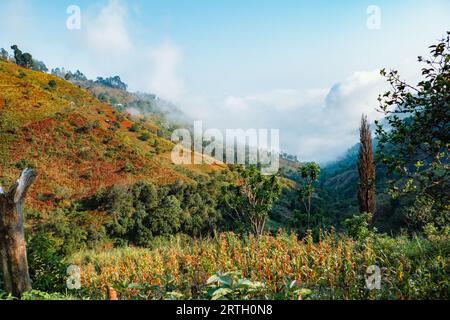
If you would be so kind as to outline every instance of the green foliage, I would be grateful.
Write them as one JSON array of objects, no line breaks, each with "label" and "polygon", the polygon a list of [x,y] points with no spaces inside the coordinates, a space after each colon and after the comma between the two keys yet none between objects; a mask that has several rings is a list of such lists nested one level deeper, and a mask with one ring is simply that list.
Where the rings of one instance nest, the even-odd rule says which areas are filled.
[{"label": "green foliage", "polygon": [[222,201],[225,207],[225,211],[232,220],[236,219],[239,222],[250,227],[255,234],[262,235],[264,231],[267,218],[273,207],[274,203],[280,196],[282,189],[279,179],[275,176],[264,176],[261,172],[258,167],[254,165],[248,166],[237,166],[233,168],[237,182],[233,182],[223,187],[223,196]]},{"label": "green foliage", "polygon": [[432,241],[446,241],[444,240],[450,238],[450,226],[447,226],[443,228],[438,228],[433,224],[429,224],[425,225],[424,229],[424,233],[427,238]]},{"label": "green foliage", "polygon": [[51,234],[38,233],[30,240],[29,240],[27,245],[29,269],[33,288],[37,290],[51,292],[62,292],[65,287],[65,271],[66,267],[63,262],[63,258],[58,254],[58,247],[57,240],[54,239]]},{"label": "green foliage", "polygon": [[0,51],[0,60],[6,61],[10,58],[9,57],[8,51],[3,48],[1,48]]},{"label": "green foliage", "polygon": [[243,278],[240,272],[228,272],[223,274],[219,272],[214,275],[207,280],[207,289],[205,292],[206,297],[212,300],[241,300],[262,299],[267,298],[266,293],[266,288],[264,284],[260,282],[256,282]]},{"label": "green foliage", "polygon": [[128,285],[128,289],[136,290],[140,291],[139,292],[138,298],[145,300],[180,300],[185,298],[185,295],[179,292],[179,287],[175,280],[171,275],[167,276],[163,275],[158,277],[160,284],[153,285],[146,283],[142,284],[138,283],[133,283]]},{"label": "green foliage", "polygon": [[19,73],[18,78],[20,79],[24,79],[27,75],[24,71],[20,70]]},{"label": "green foliage", "polygon": [[56,88],[57,84],[55,80],[50,80],[48,83],[48,87],[52,90]]},{"label": "green foliage", "polygon": [[344,224],[347,230],[348,235],[353,238],[357,240],[363,240],[367,238],[371,233],[369,229],[369,225],[372,218],[372,213],[362,213],[364,214],[356,215],[352,218],[350,218],[345,220]]},{"label": "green foliage", "polygon": [[[448,236],[437,239],[425,239],[418,237],[395,237],[373,234],[363,240],[357,241],[344,235],[323,232],[319,241],[314,242],[311,236],[299,240],[294,235],[280,234],[275,237],[267,235],[261,237],[220,234],[213,238],[193,239],[178,236],[164,241],[150,249],[124,248],[107,251],[92,251],[78,254],[70,260],[85,269],[83,286],[89,298],[104,297],[104,286],[114,286],[121,299],[327,299],[337,300],[396,299],[448,299],[450,293],[448,289],[450,244]],[[373,265],[378,266],[382,272],[381,290],[366,290],[365,277],[368,267]]]},{"label": "green foliage", "polygon": [[30,164],[28,160],[26,159],[22,159],[16,163],[15,166],[18,170],[22,171],[27,168],[34,168],[34,166]]},{"label": "green foliage", "polygon": [[127,90],[128,85],[121,81],[121,78],[118,76],[113,76],[115,77],[110,77],[106,78],[98,77],[96,81],[95,80],[95,84],[101,85],[107,87],[123,90]]},{"label": "green foliage", "polygon": [[410,225],[414,230],[423,230],[427,226],[432,225],[438,228],[444,228],[450,226],[450,211],[445,208],[438,209],[435,205],[435,201],[430,195],[424,194],[418,194],[412,204],[402,209],[404,216],[407,218]]},{"label": "green foliage", "polygon": [[138,132],[140,129],[140,125],[137,123],[133,123],[129,130],[131,132]]},{"label": "green foliage", "polygon": [[320,174],[320,170],[321,172],[320,166],[316,163],[312,162],[307,164],[302,165],[299,169],[299,172],[301,179],[299,191],[299,196],[304,205],[305,210],[307,214],[307,224],[308,228],[310,227],[311,205],[313,195],[314,191],[314,184],[318,181]]},{"label": "green foliage", "polygon": [[14,45],[10,47],[14,52],[14,57],[16,64],[22,67],[28,68],[32,68],[33,64],[33,59],[30,53],[22,53],[22,51],[16,46],[18,45]]},{"label": "green foliage", "polygon": [[[25,301],[44,301],[73,300],[77,300],[77,298],[73,296],[65,294],[59,293],[49,293],[37,290],[32,290],[32,291],[24,293],[24,294],[20,300]],[[5,293],[2,293],[0,289],[0,301],[4,300],[15,301],[19,299],[12,297],[13,296]]]},{"label": "green foliage", "polygon": [[174,235],[179,232],[194,236],[199,236],[211,233],[218,228],[220,221],[220,213],[217,207],[213,182],[200,182],[196,185],[185,184],[180,182],[173,185],[156,188],[152,183],[140,182],[131,186],[116,186],[108,190],[101,192],[93,198],[86,201],[83,205],[87,210],[99,210],[107,212],[109,219],[105,227],[110,238],[114,239],[116,244],[123,245],[130,243],[141,246],[149,246],[154,237]]},{"label": "green foliage", "polygon": [[153,136],[148,132],[143,132],[139,138],[142,141],[146,141],[151,140],[149,139]]},{"label": "green foliage", "polygon": [[181,222],[180,218],[182,213],[181,204],[175,196],[171,195],[164,199],[161,203],[159,207],[149,215],[149,222],[150,230],[153,235],[160,236],[165,236],[177,233],[181,226]]},{"label": "green foliage", "polygon": [[391,191],[394,197],[407,193],[415,195],[425,195],[433,201],[432,207],[446,217],[435,217],[439,220],[447,220],[449,213],[449,185],[450,115],[450,31],[447,37],[431,47],[431,56],[428,60],[419,56],[419,61],[425,64],[422,73],[424,79],[415,86],[411,85],[400,79],[398,72],[394,70],[389,72],[382,70],[380,74],[385,75],[393,89],[379,97],[380,107],[386,117],[386,127],[377,122],[377,134],[379,138],[379,147],[378,156],[389,169],[389,173],[397,173],[401,178],[391,182]]},{"label": "green foliage", "polygon": [[32,69],[36,71],[43,72],[45,73],[49,71],[47,67],[44,62],[36,60],[33,60],[33,62]]},{"label": "green foliage", "polygon": [[92,248],[108,240],[104,226],[94,224],[90,219],[88,212],[83,211],[77,206],[72,207],[64,209],[58,209],[49,213],[48,219],[43,223],[38,224],[33,230],[29,232],[32,235],[44,235],[52,241],[57,254],[64,257],[73,253],[81,249]]},{"label": "green foliage", "polygon": [[276,294],[274,298],[278,300],[307,300],[312,293],[312,290],[304,288],[300,286],[299,281],[293,280],[289,277],[285,277],[283,286],[282,287],[280,291]]},{"label": "green foliage", "polygon": [[67,300],[76,300],[77,298],[66,294],[56,293],[50,293],[44,292],[37,290],[32,290],[32,291],[25,293],[21,299],[21,300],[28,301],[48,301]]}]

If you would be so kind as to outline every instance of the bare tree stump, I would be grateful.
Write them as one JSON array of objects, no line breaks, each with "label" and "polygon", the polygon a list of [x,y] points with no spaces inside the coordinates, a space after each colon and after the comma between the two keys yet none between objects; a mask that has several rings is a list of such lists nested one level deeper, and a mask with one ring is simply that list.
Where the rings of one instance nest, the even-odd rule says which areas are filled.
[{"label": "bare tree stump", "polygon": [[24,228],[23,204],[27,192],[36,177],[36,173],[30,169],[25,169],[15,184],[6,193],[0,186],[0,255],[5,291],[16,297],[20,297],[26,292],[32,290],[28,266]]}]

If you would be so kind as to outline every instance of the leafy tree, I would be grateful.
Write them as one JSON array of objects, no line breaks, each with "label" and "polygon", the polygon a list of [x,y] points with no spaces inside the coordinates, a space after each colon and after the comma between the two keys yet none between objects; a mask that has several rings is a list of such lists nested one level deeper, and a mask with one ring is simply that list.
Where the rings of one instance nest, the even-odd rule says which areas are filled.
[{"label": "leafy tree", "polygon": [[95,80],[95,84],[112,88],[123,90],[127,90],[128,85],[121,81],[121,78],[118,76],[113,76],[115,77],[110,77],[106,78],[98,77],[96,81]]},{"label": "leafy tree", "polygon": [[358,194],[358,198],[360,213],[375,213],[375,174],[376,176],[373,154],[372,136],[371,135],[370,126],[367,119],[367,116],[363,116],[361,121],[360,136],[360,145],[358,166],[359,178],[360,180]]},{"label": "leafy tree", "polygon": [[430,48],[431,55],[427,60],[419,56],[418,61],[425,64],[422,70],[423,80],[414,86],[403,81],[396,70],[388,72],[382,69],[381,74],[387,77],[392,89],[379,97],[380,109],[386,116],[386,125],[377,122],[377,133],[379,140],[378,156],[388,168],[390,173],[395,173],[401,178],[391,182],[391,190],[394,197],[409,193],[421,198],[425,197],[433,202],[433,211],[440,216],[439,221],[447,223],[450,221],[449,204],[450,187],[449,183],[450,113],[450,31],[446,37]]},{"label": "leafy tree", "polygon": [[23,53],[17,46],[18,45],[14,45],[10,48],[14,51],[14,58],[17,65],[27,68],[32,68],[33,66],[33,59],[31,54],[27,53]]},{"label": "leafy tree", "polygon": [[44,72],[45,73],[49,71],[47,67],[44,62],[36,60],[33,60],[32,66],[31,68],[36,71]]},{"label": "leafy tree", "polygon": [[14,53],[14,57],[16,64],[21,65],[22,61],[22,56],[23,54],[21,50],[19,49],[18,49],[17,45],[14,45],[10,47],[12,49]]},{"label": "leafy tree", "polygon": [[181,205],[180,201],[174,196],[169,196],[162,201],[161,206],[149,215],[149,228],[153,235],[160,236],[166,236],[176,234],[179,230],[181,226],[181,216],[182,212]]},{"label": "leafy tree", "polygon": [[214,180],[210,181],[204,181],[198,177],[196,185],[182,183],[178,183],[172,186],[171,193],[177,197],[180,200],[183,212],[182,217],[182,224],[181,231],[186,234],[193,236],[200,236],[213,233],[216,229],[221,219],[221,215],[217,207],[218,202],[217,199],[220,195],[220,185],[216,184]]},{"label": "leafy tree", "polygon": [[87,78],[81,71],[77,70],[73,75],[73,79],[79,81],[85,81],[89,80]]},{"label": "leafy tree", "polygon": [[22,58],[22,62],[21,66],[26,67],[24,68],[29,68],[29,69],[33,68],[34,63],[32,55],[29,53],[23,53]]},{"label": "leafy tree", "polygon": [[114,187],[98,195],[92,202],[93,209],[97,208],[108,212],[110,219],[107,225],[108,234],[114,238],[118,238],[127,239],[131,230],[133,230],[134,226],[133,216],[135,212],[134,201],[127,187],[121,186],[114,186]]},{"label": "leafy tree", "polygon": [[51,70],[51,74],[60,78],[65,78],[66,73],[67,74],[64,68],[55,68]]},{"label": "leafy tree", "polygon": [[267,218],[273,207],[274,202],[277,200],[281,193],[282,187],[279,179],[275,176],[264,176],[258,167],[254,165],[248,166],[238,166],[233,169],[237,175],[236,182],[224,187],[223,196],[223,200],[227,208],[226,213],[232,218],[249,225],[256,235],[261,235],[263,234]]},{"label": "leafy tree", "polygon": [[308,216],[308,229],[310,226],[311,207],[315,184],[319,178],[321,169],[317,163],[312,162],[301,166],[298,170],[302,180],[300,183],[299,195],[301,200],[303,203],[306,212]]},{"label": "leafy tree", "polygon": [[9,57],[8,51],[7,51],[3,48],[1,48],[0,51],[0,60],[2,60],[6,61],[10,58]]},{"label": "leafy tree", "polygon": [[132,188],[135,199],[143,205],[145,210],[147,211],[155,209],[159,203],[159,197],[158,192],[156,188],[153,184],[145,182],[138,182]]}]

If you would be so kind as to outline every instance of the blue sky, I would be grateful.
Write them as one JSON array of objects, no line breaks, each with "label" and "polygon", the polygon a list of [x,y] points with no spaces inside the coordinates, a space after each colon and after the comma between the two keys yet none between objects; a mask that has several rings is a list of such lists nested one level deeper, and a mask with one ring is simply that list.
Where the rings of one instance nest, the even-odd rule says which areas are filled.
[{"label": "blue sky", "polygon": [[[336,157],[357,141],[358,121],[362,112],[367,112],[372,119],[380,116],[373,110],[376,106],[376,95],[385,88],[376,71],[383,67],[399,68],[407,79],[416,80],[419,67],[414,59],[450,29],[450,0],[349,1],[247,0],[171,0],[167,1],[123,0],[58,0],[0,0],[0,47],[8,47],[14,43],[43,61],[50,67],[61,66],[72,69],[79,69],[91,77],[118,74],[135,90],[150,91],[175,102],[192,117],[206,122],[207,126],[222,128],[280,128],[282,148],[306,160],[328,161]],[[82,29],[69,31],[66,27],[68,5],[77,5],[81,8]],[[369,5],[377,5],[381,11],[381,30],[368,30],[366,23],[369,16],[366,11]]]}]

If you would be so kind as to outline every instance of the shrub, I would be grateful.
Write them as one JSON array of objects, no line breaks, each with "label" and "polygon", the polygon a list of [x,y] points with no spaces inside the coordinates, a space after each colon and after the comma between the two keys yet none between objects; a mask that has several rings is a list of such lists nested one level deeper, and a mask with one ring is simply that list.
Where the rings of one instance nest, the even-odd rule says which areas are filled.
[{"label": "shrub", "polygon": [[55,80],[50,80],[48,83],[48,87],[53,90],[54,89],[57,87],[57,84]]},{"label": "shrub", "polygon": [[139,138],[141,141],[147,141],[151,138],[151,134],[149,132],[145,132],[144,133],[143,132]]},{"label": "shrub", "polygon": [[33,288],[38,290],[52,292],[61,292],[65,286],[65,265],[61,256],[57,252],[58,245],[56,239],[53,238],[51,234],[45,233],[37,233],[28,243],[28,258],[30,274]]},{"label": "shrub", "polygon": [[133,123],[129,130],[131,132],[136,132],[140,130],[140,127],[138,123]]},{"label": "shrub", "polygon": [[267,298],[266,287],[263,283],[249,280],[242,277],[241,273],[237,272],[229,272],[223,274],[219,272],[214,275],[207,280],[208,287],[205,295],[212,300],[241,300],[262,299]]},{"label": "shrub", "polygon": [[348,235],[357,240],[361,240],[365,239],[370,235],[369,226],[369,222],[370,222],[372,218],[372,214],[368,213],[365,213],[360,215],[356,215],[349,219],[345,220],[344,224],[346,227]]}]

